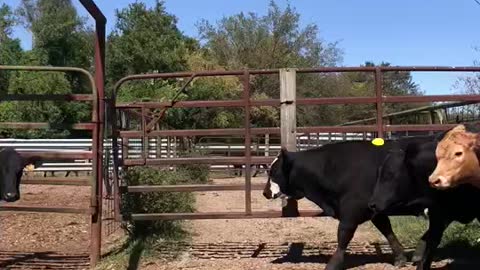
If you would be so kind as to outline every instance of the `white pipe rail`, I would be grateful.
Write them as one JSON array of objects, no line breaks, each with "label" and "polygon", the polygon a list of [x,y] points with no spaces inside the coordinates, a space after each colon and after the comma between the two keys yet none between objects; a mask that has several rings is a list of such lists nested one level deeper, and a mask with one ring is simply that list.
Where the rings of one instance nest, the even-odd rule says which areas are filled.
[{"label": "white pipe rail", "polygon": [[[25,151],[37,151],[47,152],[51,151],[60,152],[78,153],[92,150],[92,139],[0,139],[0,148],[5,147],[12,147],[20,152]],[[338,141],[372,139],[372,133],[314,133],[310,134],[300,134],[297,137],[297,147],[300,149],[305,149],[330,142]],[[92,160],[77,160],[73,161],[47,162],[34,170],[37,172],[90,172],[92,167]],[[200,152],[209,153],[209,151],[231,153],[240,153],[244,151],[245,147],[241,141],[229,144],[222,142],[221,138],[215,138],[213,137],[205,142],[201,142],[193,147]],[[147,152],[149,158],[165,158],[174,157],[175,153],[171,151],[174,147],[178,149],[179,144],[166,138],[162,138],[159,146],[156,138],[149,139]],[[128,158],[141,158],[143,151],[142,138],[132,138],[128,140]],[[261,144],[252,143],[252,150],[257,151],[263,155],[275,155],[280,149],[279,141],[277,143]],[[104,140],[104,149],[111,149],[111,139]],[[228,168],[232,166],[212,166],[212,169]],[[119,147],[119,155],[122,155],[123,147]],[[275,141],[271,137],[270,142]]]}]

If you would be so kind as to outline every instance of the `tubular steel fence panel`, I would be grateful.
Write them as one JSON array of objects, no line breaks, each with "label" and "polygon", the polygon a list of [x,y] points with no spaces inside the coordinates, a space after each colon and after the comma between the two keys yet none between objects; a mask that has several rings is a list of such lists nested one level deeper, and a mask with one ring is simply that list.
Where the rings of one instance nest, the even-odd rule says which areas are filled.
[{"label": "tubular steel fence panel", "polygon": [[[280,69],[263,70],[216,71],[144,74],[127,76],[119,80],[116,84],[110,101],[111,109],[110,122],[113,132],[114,171],[113,175],[116,219],[121,220],[120,205],[120,178],[117,171],[122,167],[147,165],[166,166],[185,164],[233,165],[240,165],[267,164],[273,160],[273,156],[252,156],[252,135],[280,135],[280,127],[252,128],[250,121],[250,112],[252,107],[267,106],[279,107],[281,103],[279,99],[252,100],[250,90],[250,78],[256,75],[274,75],[279,73]],[[338,97],[300,98],[293,102],[298,105],[372,104],[377,108],[373,123],[367,125],[323,126],[297,127],[297,134],[326,133],[362,133],[361,139],[370,139],[374,137],[385,137],[385,132],[394,132],[413,131],[417,132],[446,130],[454,124],[440,124],[398,125],[384,124],[384,103],[418,103],[444,101],[462,101],[474,103],[480,102],[480,95],[438,95],[416,96],[384,96],[383,77],[385,72],[433,71],[452,72],[480,72],[480,67],[323,67],[321,68],[297,69],[296,73],[304,74],[352,72],[364,72],[372,74],[375,81],[374,96],[364,97]],[[177,94],[184,93],[188,85],[197,78],[214,76],[237,76],[243,85],[243,95],[241,99],[233,100],[216,100],[182,101],[177,100],[157,102],[139,102],[117,103],[116,98],[123,84],[129,81],[152,79],[165,79],[188,78]],[[139,138],[146,145],[148,138],[158,136],[242,136],[244,140],[243,155],[239,156],[216,157],[212,156],[196,157],[151,158],[146,147],[142,149],[136,158],[119,156],[120,147],[116,139],[120,140],[122,148],[126,147],[126,138]],[[187,185],[165,186],[122,186],[122,192],[159,192],[172,191],[176,192],[230,190],[245,190],[245,212],[181,213],[124,213],[125,217],[137,220],[159,220],[233,218],[282,217],[288,212],[271,211],[251,212],[251,189],[260,189],[260,185],[252,185],[250,173],[245,173],[245,185]],[[243,128],[174,130],[153,130],[154,125],[164,116],[166,110],[172,108],[207,108],[206,107],[243,108],[245,115]],[[140,130],[119,130],[117,123],[117,112],[141,110],[133,112],[141,118]],[[301,149],[312,144],[313,139],[299,139],[297,143]],[[299,216],[311,216],[322,215],[318,211],[302,211]],[[154,109],[161,109],[161,113],[153,116],[148,115]]]},{"label": "tubular steel fence panel", "polygon": [[[103,123],[99,117],[99,95],[93,77],[86,71],[80,68],[64,67],[17,66],[0,66],[0,71],[19,71],[42,72],[66,72],[79,74],[87,78],[88,84],[91,94],[66,94],[37,95],[27,94],[9,94],[0,96],[0,101],[33,101],[40,100],[44,101],[51,100],[70,102],[90,102],[92,106],[91,122],[87,123],[78,123],[71,125],[65,125],[64,129],[77,130],[86,130],[91,132],[93,143],[89,150],[67,151],[49,151],[46,149],[37,149],[37,151],[31,151],[35,149],[27,149],[19,152],[23,157],[34,156],[38,156],[47,160],[72,160],[85,159],[92,160],[92,164],[93,172],[91,176],[80,177],[75,179],[76,183],[80,185],[88,183],[91,188],[90,203],[88,208],[77,208],[57,206],[11,205],[0,204],[0,211],[13,211],[32,212],[55,213],[86,214],[90,216],[90,225],[91,229],[90,240],[90,255],[93,266],[99,258],[100,251],[101,223],[101,195],[99,196],[101,188],[101,175],[97,175],[97,169],[100,164],[97,155],[101,150],[99,147],[98,139],[101,135],[101,127]],[[0,122],[1,128],[16,129],[49,129],[50,123],[32,123]],[[43,179],[57,184],[66,179]],[[27,184],[30,179],[26,179]]]}]

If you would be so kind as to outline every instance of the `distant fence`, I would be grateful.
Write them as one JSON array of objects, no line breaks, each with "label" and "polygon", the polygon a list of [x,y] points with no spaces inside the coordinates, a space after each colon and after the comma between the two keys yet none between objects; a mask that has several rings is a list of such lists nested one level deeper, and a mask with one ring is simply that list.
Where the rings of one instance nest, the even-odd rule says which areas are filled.
[{"label": "distant fence", "polygon": [[[92,150],[92,139],[0,139],[0,147],[12,147],[18,151],[41,152],[86,152]],[[189,150],[204,155],[233,156],[239,156],[243,155],[245,148],[242,137],[203,137]],[[373,138],[374,134],[367,132],[361,133],[321,133],[299,134],[297,137],[297,148],[301,150],[323,145],[330,142],[354,140],[368,140]],[[33,171],[35,172],[42,173],[53,176],[57,173],[67,173],[63,176],[77,175],[81,172],[89,174],[92,168],[92,161],[80,159],[68,162],[56,161],[47,161]],[[148,154],[150,158],[173,158],[178,157],[179,138],[173,137],[168,137],[166,138],[161,138],[161,143],[157,144],[157,138],[150,138],[148,148]],[[279,152],[280,148],[280,136],[265,136],[254,138],[252,142],[252,155],[273,156]],[[129,158],[140,158],[143,148],[141,139],[132,138],[128,140],[128,154]],[[211,169],[218,170],[231,168],[234,166],[224,165],[212,165]],[[107,154],[111,146],[111,140],[105,140],[104,147]],[[122,156],[122,148],[118,153]]]}]

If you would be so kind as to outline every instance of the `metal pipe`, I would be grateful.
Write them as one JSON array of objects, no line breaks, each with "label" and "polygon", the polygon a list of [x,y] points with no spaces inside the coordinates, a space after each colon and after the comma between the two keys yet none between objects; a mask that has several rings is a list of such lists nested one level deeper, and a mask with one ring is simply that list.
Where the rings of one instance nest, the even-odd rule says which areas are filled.
[{"label": "metal pipe", "polygon": [[247,215],[250,215],[252,211],[251,206],[251,139],[250,106],[250,73],[247,71],[245,71],[243,77],[243,95],[245,107],[244,108],[244,119],[245,141],[245,202],[245,211]]}]

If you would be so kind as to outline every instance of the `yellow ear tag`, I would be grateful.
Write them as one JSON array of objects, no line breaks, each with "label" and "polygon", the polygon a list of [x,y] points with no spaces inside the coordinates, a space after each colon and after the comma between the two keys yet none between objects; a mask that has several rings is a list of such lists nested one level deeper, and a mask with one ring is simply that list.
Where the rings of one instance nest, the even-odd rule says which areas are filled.
[{"label": "yellow ear tag", "polygon": [[376,138],[372,140],[372,144],[376,146],[383,146],[384,144],[384,140],[381,138]]},{"label": "yellow ear tag", "polygon": [[29,172],[33,171],[35,168],[36,167],[32,164],[28,164],[30,165],[25,166],[25,170]]}]

